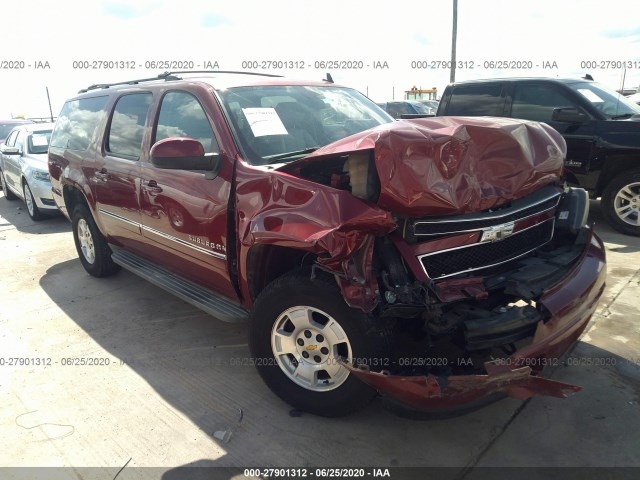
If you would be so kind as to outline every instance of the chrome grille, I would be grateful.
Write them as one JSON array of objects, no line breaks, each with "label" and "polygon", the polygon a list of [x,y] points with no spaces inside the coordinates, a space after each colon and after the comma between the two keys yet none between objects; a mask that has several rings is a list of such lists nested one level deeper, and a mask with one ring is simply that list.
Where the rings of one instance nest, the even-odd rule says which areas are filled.
[{"label": "chrome grille", "polygon": [[425,236],[445,235],[477,230],[496,225],[519,220],[541,213],[557,206],[560,198],[560,190],[553,186],[547,186],[523,198],[513,201],[510,206],[494,211],[455,216],[439,217],[415,220],[412,225],[412,232],[418,241],[424,239]]},{"label": "chrome grille", "polygon": [[552,238],[554,229],[555,217],[516,233],[500,241],[485,243],[478,243],[423,255],[418,257],[428,276],[433,279],[441,278],[462,273],[484,269],[504,263],[525,255],[545,244]]}]

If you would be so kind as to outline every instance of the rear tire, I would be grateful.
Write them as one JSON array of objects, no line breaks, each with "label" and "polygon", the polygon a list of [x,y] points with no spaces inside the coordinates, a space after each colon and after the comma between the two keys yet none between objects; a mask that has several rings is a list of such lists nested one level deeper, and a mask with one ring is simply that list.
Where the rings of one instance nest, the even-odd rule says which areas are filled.
[{"label": "rear tire", "polygon": [[273,392],[296,409],[322,416],[335,417],[350,414],[364,407],[376,396],[376,391],[351,374],[347,369],[338,363],[339,358],[349,359],[351,363],[367,364],[374,370],[381,370],[389,360],[388,349],[388,333],[374,324],[371,316],[347,306],[332,278],[310,278],[310,270],[292,272],[275,280],[264,289],[254,304],[250,327],[250,350],[258,371],[265,382]]},{"label": "rear tire", "polygon": [[77,251],[81,262],[86,271],[91,275],[97,277],[104,277],[112,275],[118,271],[120,267],[112,261],[111,256],[112,252],[107,243],[106,240],[99,230],[88,208],[81,204],[75,207],[72,217],[72,223],[74,239]]},{"label": "rear tire", "polygon": [[640,236],[640,170],[634,170],[621,173],[608,183],[603,193],[601,201],[602,210],[605,217],[609,224],[615,229],[622,233],[635,236]]},{"label": "rear tire", "polygon": [[7,184],[6,179],[3,172],[2,173],[2,183],[3,187],[4,195],[7,200],[12,201],[16,200],[18,198],[10,189]]}]

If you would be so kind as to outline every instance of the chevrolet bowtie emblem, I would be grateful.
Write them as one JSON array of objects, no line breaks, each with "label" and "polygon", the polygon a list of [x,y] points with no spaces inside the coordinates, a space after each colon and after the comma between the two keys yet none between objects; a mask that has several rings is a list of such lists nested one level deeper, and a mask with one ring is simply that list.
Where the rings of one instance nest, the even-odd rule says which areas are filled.
[{"label": "chevrolet bowtie emblem", "polygon": [[494,242],[502,240],[512,235],[514,227],[514,222],[509,222],[504,224],[488,227],[483,229],[482,236],[480,242]]}]

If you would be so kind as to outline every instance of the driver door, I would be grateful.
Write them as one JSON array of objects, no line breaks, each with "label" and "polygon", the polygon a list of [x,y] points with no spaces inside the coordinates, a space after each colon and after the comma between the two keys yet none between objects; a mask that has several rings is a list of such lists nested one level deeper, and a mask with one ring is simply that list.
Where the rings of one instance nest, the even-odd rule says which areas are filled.
[{"label": "driver door", "polygon": [[[238,297],[229,278],[227,264],[227,213],[231,189],[230,168],[222,167],[217,175],[211,172],[167,169],[156,168],[148,158],[141,166],[140,178],[141,182],[140,198],[143,236],[147,238],[151,247],[145,254],[171,270],[230,298]],[[218,141],[211,122],[203,106],[203,97],[212,95],[204,89],[194,91],[176,90],[165,91],[161,96],[156,114],[151,145],[162,139],[174,137],[189,137],[202,143],[206,153],[219,153]]]},{"label": "driver door", "polygon": [[564,136],[567,146],[567,156],[565,162],[565,166],[577,175],[586,175],[589,171],[591,162],[595,153],[596,133],[596,120],[590,118],[586,122],[579,124],[553,121],[552,116],[554,108],[567,107],[574,107],[588,115],[580,105],[569,95],[556,86],[545,83],[521,83],[517,82],[512,93],[511,117],[544,122],[551,126]]}]

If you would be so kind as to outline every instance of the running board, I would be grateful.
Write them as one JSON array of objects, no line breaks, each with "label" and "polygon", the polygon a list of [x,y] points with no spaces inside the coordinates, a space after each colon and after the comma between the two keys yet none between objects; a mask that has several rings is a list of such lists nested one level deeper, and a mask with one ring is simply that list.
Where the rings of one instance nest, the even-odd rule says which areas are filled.
[{"label": "running board", "polygon": [[216,293],[178,275],[143,258],[126,250],[113,248],[112,258],[113,262],[198,308],[215,317],[225,322],[236,323],[247,320],[249,316],[249,312],[235,303]]}]

